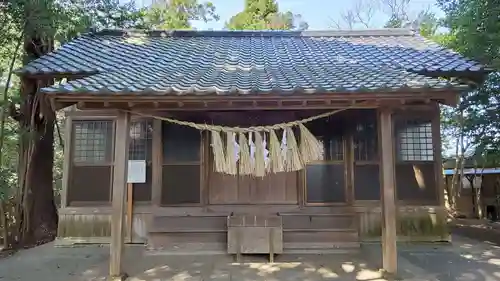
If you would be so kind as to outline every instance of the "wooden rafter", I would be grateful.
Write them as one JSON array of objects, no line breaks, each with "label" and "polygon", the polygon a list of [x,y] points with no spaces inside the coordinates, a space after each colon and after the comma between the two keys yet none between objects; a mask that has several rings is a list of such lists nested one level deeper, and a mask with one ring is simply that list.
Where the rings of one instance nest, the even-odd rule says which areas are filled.
[{"label": "wooden rafter", "polygon": [[352,107],[350,108],[376,108],[382,105],[388,106],[415,105],[427,104],[435,102],[453,105],[456,100],[457,92],[450,91],[430,92],[402,92],[380,93],[351,93],[347,94],[309,95],[286,96],[280,95],[225,96],[153,96],[121,95],[114,96],[106,95],[48,95],[55,107],[62,108],[76,104],[78,109],[84,110],[101,109],[150,109],[183,111],[216,110],[249,110],[324,109]]}]

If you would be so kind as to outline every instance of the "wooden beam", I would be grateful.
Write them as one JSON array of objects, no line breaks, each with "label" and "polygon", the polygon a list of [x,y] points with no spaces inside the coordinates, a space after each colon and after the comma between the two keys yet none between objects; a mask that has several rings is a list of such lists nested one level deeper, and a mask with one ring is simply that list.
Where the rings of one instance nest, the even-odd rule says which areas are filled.
[{"label": "wooden beam", "polygon": [[354,139],[352,129],[349,129],[347,137],[343,140],[344,146],[344,159],[345,163],[344,164],[346,168],[344,170],[345,174],[346,190],[347,202],[349,206],[352,206],[355,200],[354,185]]},{"label": "wooden beam", "polygon": [[381,157],[382,203],[382,258],[384,271],[389,274],[396,274],[397,270],[397,251],[396,214],[397,210],[396,205],[395,167],[395,153],[392,111],[388,108],[381,108],[379,112],[379,126],[380,130],[379,134],[381,139]]},{"label": "wooden beam", "polygon": [[72,129],[72,116],[65,116],[64,135],[64,149],[63,170],[62,187],[60,197],[61,197],[60,208],[64,208],[67,207],[67,195],[70,182],[70,177],[72,158],[72,134],[73,136]]},{"label": "wooden beam", "polygon": [[152,147],[152,203],[153,207],[160,207],[161,202],[162,176],[163,158],[162,135],[162,121],[157,119],[153,119]]},{"label": "wooden beam", "polygon": [[129,143],[130,136],[130,112],[119,111],[117,115],[116,124],[114,152],[113,182],[112,191],[112,209],[111,232],[110,259],[110,280],[124,280],[127,276],[122,270],[122,258],[124,243],[124,236],[125,204],[127,180]]},{"label": "wooden beam", "polygon": [[[440,206],[445,207],[445,195],[444,193],[445,189],[445,185],[443,172],[442,149],[442,145],[440,131],[441,120],[440,119],[440,109],[438,104],[435,104],[433,113],[434,112],[432,120],[432,139],[434,150],[435,175],[437,186],[437,198]],[[450,194],[447,195],[450,196]]]},{"label": "wooden beam", "polygon": [[[392,107],[407,106],[405,107],[424,106],[437,101],[431,100],[426,96],[421,98],[406,98],[352,99],[322,99],[312,98],[279,100],[275,99],[231,100],[207,100],[209,101],[185,99],[182,101],[159,101],[146,99],[144,100],[109,99],[105,100],[95,99],[92,100],[88,99],[80,101],[78,108],[82,110],[100,110],[113,108],[120,109],[130,109],[132,105],[135,110],[143,110],[152,111],[157,110],[180,111],[206,111],[207,109],[216,111],[223,110],[275,110],[286,109],[290,110],[313,109],[324,109],[324,110],[349,107],[362,109],[384,107],[382,106]],[[62,99],[59,103],[63,103]]]},{"label": "wooden beam", "polygon": [[424,91],[409,91],[377,92],[364,93],[356,92],[334,93],[318,93],[313,95],[309,94],[299,93],[293,95],[276,93],[270,93],[254,95],[202,95],[159,95],[156,93],[144,93],[140,95],[120,94],[115,93],[111,95],[105,94],[86,93],[78,94],[47,93],[47,95],[55,98],[60,101],[85,102],[98,102],[103,103],[104,101],[117,102],[134,102],[138,103],[155,102],[166,103],[171,102],[175,103],[180,102],[188,103],[189,102],[216,102],[239,101],[257,101],[272,100],[270,101],[305,100],[309,101],[318,100],[330,100],[334,102],[340,101],[349,102],[353,100],[359,101],[364,100],[394,100],[398,101],[402,99],[417,100],[422,100],[427,99],[443,101],[456,98],[460,91],[452,90],[428,90]]},{"label": "wooden beam", "polygon": [[128,243],[132,243],[133,241],[133,187],[134,189],[133,183],[128,183],[127,186],[127,225]]}]

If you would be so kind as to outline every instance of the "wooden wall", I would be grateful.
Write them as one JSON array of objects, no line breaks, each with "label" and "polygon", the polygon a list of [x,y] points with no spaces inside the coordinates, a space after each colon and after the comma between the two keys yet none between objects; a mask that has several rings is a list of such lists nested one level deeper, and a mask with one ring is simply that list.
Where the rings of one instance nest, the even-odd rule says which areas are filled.
[{"label": "wooden wall", "polygon": [[[162,125],[161,190],[160,209],[169,210],[171,215],[186,213],[184,208],[201,207],[202,213],[219,205],[223,210],[230,210],[232,205],[254,204],[253,211],[265,209],[257,205],[283,205],[307,212],[317,207],[314,212],[354,212],[358,217],[360,234],[363,239],[375,237],[380,225],[380,213],[379,202],[380,194],[377,116],[375,110],[351,110],[324,120],[310,124],[310,130],[327,144],[327,156],[324,160],[309,164],[305,170],[294,173],[283,173],[260,179],[252,179],[244,176],[230,177],[214,173],[210,166],[210,150],[207,137],[196,131],[176,128],[167,124]],[[420,233],[402,229],[417,228],[407,221],[424,226],[429,219],[429,206],[442,206],[442,196],[443,190],[440,186],[439,112],[434,107],[423,111],[398,111],[395,117],[395,124],[399,158],[402,141],[398,132],[419,124],[431,124],[431,131],[427,128],[406,132],[424,140],[420,143],[404,143],[405,155],[411,159],[397,158],[396,171],[397,195],[400,206],[409,206],[400,209],[400,235]],[[98,207],[109,205],[111,160],[106,154],[102,163],[75,163],[75,124],[81,121],[110,121],[113,133],[114,115],[104,113],[80,112],[72,117],[69,165],[67,175],[66,195],[62,206],[60,236],[91,235],[89,231],[107,235],[107,221],[109,217],[106,210]],[[270,124],[299,119],[317,114],[311,111],[297,112],[270,113],[265,119],[262,112],[240,113],[217,112],[203,116],[187,113],[179,114],[178,119],[229,125],[241,125]],[[148,172],[148,183],[134,187],[134,197],[138,206],[144,206],[141,216],[149,216],[152,192],[151,155],[147,154]],[[431,134],[431,156],[414,148],[429,140],[427,134]],[[146,151],[150,151],[148,136],[144,142]],[[355,209],[344,208],[351,206]],[[178,137],[182,135],[191,137]]]},{"label": "wooden wall", "polygon": [[[400,206],[397,218],[397,233],[399,241],[451,241],[450,232],[447,225],[447,212],[444,206]],[[356,207],[359,218],[359,225],[360,239],[363,241],[379,241],[381,238],[381,210],[380,206],[359,206]]]},{"label": "wooden wall", "polygon": [[[93,207],[88,206],[84,207],[70,207],[59,209],[59,219],[58,232],[56,244],[61,245],[69,245],[77,243],[109,243],[111,232],[111,207]],[[151,211],[149,207],[139,207],[134,210],[132,222],[133,222],[131,232],[128,228],[126,232],[127,237],[126,241],[134,243],[146,243],[148,236],[148,232],[151,222]],[[132,233],[132,239],[129,238]]]}]

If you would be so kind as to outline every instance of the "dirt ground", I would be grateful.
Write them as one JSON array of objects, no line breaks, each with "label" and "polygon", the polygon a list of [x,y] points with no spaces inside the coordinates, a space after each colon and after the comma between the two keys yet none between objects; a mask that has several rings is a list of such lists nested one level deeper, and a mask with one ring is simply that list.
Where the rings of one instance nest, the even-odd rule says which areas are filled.
[{"label": "dirt ground", "polygon": [[452,229],[453,233],[476,240],[483,242],[490,243],[495,245],[500,246],[500,223],[496,222],[496,223],[484,220],[466,219],[458,219],[452,223]]},{"label": "dirt ground", "polygon": [[[144,246],[128,246],[125,251],[124,268],[131,277],[127,280],[136,281],[182,281],[207,280],[224,281],[235,280],[239,281],[282,280],[312,281],[319,280],[354,280],[377,281],[384,280],[378,270],[381,262],[380,246],[376,244],[365,244],[360,252],[351,254],[323,255],[285,255],[277,258],[274,264],[267,263],[264,257],[253,258],[240,264],[233,263],[232,257],[225,255],[180,255],[152,254],[144,251]],[[417,281],[487,281],[500,280],[500,248],[492,243],[479,241],[460,236],[453,236],[453,244],[398,244],[399,264],[398,280]],[[31,249],[22,251],[12,256],[0,260],[0,281],[94,281],[107,279],[109,250],[107,246],[92,245],[68,248],[57,248],[50,243]]]}]

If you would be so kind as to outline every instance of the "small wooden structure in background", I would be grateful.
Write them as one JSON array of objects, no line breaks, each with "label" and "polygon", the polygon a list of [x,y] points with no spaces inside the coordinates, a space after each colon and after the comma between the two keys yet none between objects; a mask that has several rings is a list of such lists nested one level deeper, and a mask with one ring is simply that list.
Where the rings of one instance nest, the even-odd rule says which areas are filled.
[{"label": "small wooden structure in background", "polygon": [[[475,167],[466,163],[463,173],[459,178],[462,182],[462,187],[458,186],[459,190],[453,192],[458,196],[455,199],[457,216],[471,218],[477,218],[481,213],[482,217],[497,221],[500,217],[500,167],[490,168]],[[445,164],[444,177],[448,190],[453,190],[452,185],[453,176],[455,172],[454,166],[448,167]]]}]

